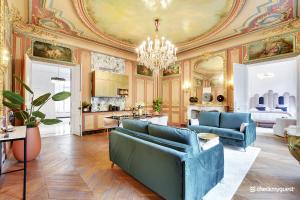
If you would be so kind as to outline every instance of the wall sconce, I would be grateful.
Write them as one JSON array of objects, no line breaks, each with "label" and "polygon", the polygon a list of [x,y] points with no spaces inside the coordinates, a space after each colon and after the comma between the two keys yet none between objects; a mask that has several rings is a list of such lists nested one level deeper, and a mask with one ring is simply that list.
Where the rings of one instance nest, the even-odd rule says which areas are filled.
[{"label": "wall sconce", "polygon": [[9,58],[10,60],[9,56],[9,52],[8,50],[3,48],[1,52],[1,61],[0,65],[2,70],[5,70],[7,67],[9,63]]},{"label": "wall sconce", "polygon": [[234,83],[233,84],[233,79],[230,79],[230,81],[229,79],[227,83],[229,87],[233,87]]},{"label": "wall sconce", "polygon": [[192,86],[192,85],[189,81],[185,81],[182,87],[185,92],[189,92]]}]

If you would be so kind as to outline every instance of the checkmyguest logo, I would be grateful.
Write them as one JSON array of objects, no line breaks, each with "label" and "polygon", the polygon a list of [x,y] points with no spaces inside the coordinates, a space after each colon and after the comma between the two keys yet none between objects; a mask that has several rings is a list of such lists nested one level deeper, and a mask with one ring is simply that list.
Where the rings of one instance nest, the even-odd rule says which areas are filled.
[{"label": "checkmyguest logo", "polygon": [[250,185],[249,190],[251,193],[258,192],[276,192],[280,193],[287,192],[294,192],[295,188],[296,187],[269,187],[255,186],[251,186]]}]

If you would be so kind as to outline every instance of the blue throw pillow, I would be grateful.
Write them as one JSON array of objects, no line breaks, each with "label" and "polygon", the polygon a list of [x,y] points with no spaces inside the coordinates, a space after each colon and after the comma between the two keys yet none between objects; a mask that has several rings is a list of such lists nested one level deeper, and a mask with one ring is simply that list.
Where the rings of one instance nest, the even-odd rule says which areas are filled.
[{"label": "blue throw pillow", "polygon": [[251,119],[251,114],[249,113],[236,113],[222,112],[220,118],[220,128],[224,128],[240,130],[240,127],[242,123],[250,123]]},{"label": "blue throw pillow", "polygon": [[148,125],[151,123],[147,121],[135,120],[130,119],[126,119],[122,121],[123,127],[126,129],[142,133],[149,134],[148,131]]},{"label": "blue throw pillow", "polygon": [[262,111],[266,111],[266,107],[256,107],[257,110]]},{"label": "blue throw pillow", "polygon": [[221,112],[200,112],[199,115],[199,125],[207,126],[218,127],[219,127],[220,113]]}]

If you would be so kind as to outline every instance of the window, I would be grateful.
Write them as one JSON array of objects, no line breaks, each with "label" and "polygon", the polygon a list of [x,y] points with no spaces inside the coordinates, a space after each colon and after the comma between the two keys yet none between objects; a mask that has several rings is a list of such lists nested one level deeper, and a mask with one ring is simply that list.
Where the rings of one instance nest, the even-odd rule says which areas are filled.
[{"label": "window", "polygon": [[[70,98],[67,99],[63,101],[59,101],[55,102],[55,110],[56,112],[61,114],[64,113],[70,113]],[[58,82],[55,82],[55,93],[61,92],[64,91],[69,91],[70,93],[70,81],[62,81]]]}]

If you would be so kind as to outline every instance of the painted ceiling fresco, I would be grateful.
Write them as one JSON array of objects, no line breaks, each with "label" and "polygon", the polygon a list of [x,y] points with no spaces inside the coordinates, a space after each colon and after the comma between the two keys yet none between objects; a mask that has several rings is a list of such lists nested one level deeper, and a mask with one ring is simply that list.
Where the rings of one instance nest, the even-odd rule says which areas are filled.
[{"label": "painted ceiling fresco", "polygon": [[[124,50],[133,51],[136,46],[145,38],[154,34],[154,30],[153,19],[157,17],[161,19],[160,35],[169,38],[179,47],[179,51],[183,51],[220,40],[239,36],[245,34],[281,24],[296,19],[298,14],[297,12],[298,0],[190,0],[109,0],[70,0],[66,1],[58,0],[27,0],[29,5],[28,18],[30,23],[50,30],[104,44],[108,44]],[[15,0],[16,4],[20,1],[25,0]]]},{"label": "painted ceiling fresco", "polygon": [[[86,24],[91,24],[91,29],[96,29],[100,32],[105,33],[117,39],[135,44],[141,43],[147,36],[155,34],[154,29],[155,29],[153,20],[157,17],[161,19],[160,28],[161,34],[167,36],[172,42],[176,43],[188,41],[206,33],[226,19],[230,12],[233,5],[233,0],[184,0],[186,1],[178,0],[165,0],[165,6],[158,1],[154,0],[98,0],[88,0],[82,1],[83,15],[88,19]],[[202,23],[204,21],[207,23]]]}]

